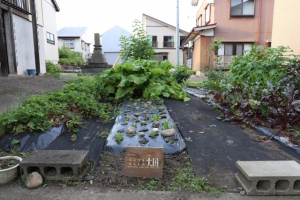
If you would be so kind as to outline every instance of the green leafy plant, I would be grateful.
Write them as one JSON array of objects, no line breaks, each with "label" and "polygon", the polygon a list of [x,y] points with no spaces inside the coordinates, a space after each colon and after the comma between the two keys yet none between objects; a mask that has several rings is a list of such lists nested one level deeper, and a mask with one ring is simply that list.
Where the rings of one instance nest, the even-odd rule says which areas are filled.
[{"label": "green leafy plant", "polygon": [[156,137],[158,134],[156,131],[151,131],[151,137]]},{"label": "green leafy plant", "polygon": [[138,98],[143,97],[144,99],[151,100],[159,98],[159,96],[169,97],[186,101],[190,100],[186,92],[182,88],[182,87],[168,71],[173,67],[168,61],[164,61],[159,65],[157,61],[141,60],[129,60],[129,61],[118,65],[114,68],[103,71],[101,75],[96,78],[99,83],[100,94],[112,100],[122,101],[133,98]]},{"label": "green leafy plant", "polygon": [[52,62],[48,61],[46,63],[46,73],[49,74],[58,74],[62,71],[61,67],[54,65]]},{"label": "green leafy plant", "polygon": [[154,121],[158,121],[160,119],[161,115],[159,115],[153,114],[152,117]]},{"label": "green leafy plant", "polygon": [[71,141],[75,141],[77,139],[77,135],[76,134],[72,134],[71,139]]},{"label": "green leafy plant", "polygon": [[80,52],[74,51],[73,52],[70,48],[63,46],[60,48],[59,49],[59,63],[61,64],[72,65],[76,67],[81,66],[85,64],[85,62]]},{"label": "green leafy plant", "polygon": [[115,137],[117,141],[117,142],[121,142],[123,139],[123,134],[121,133],[117,133],[116,132]]},{"label": "green leafy plant", "polygon": [[133,33],[131,36],[127,37],[123,36],[119,39],[121,48],[122,50],[122,56],[121,56],[123,61],[127,61],[130,59],[154,59],[155,50],[152,47],[151,39],[143,28],[143,26],[141,22],[135,19],[134,24],[134,28]]},{"label": "green leafy plant", "polygon": [[174,127],[171,123],[170,125],[167,121],[164,121],[163,125],[162,123],[162,129],[164,130],[168,129],[172,129]]},{"label": "green leafy plant", "polygon": [[184,65],[178,67],[176,67],[176,71],[173,74],[174,78],[176,79],[179,84],[181,84],[185,82],[191,75],[195,73],[195,71],[189,70],[188,71],[188,66]]},{"label": "green leafy plant", "polygon": [[[213,57],[213,52],[216,52],[218,48],[219,49],[225,48],[224,47],[224,45],[222,43],[222,39],[221,39],[215,38],[217,39],[212,40],[210,46],[209,46],[207,51],[208,53],[208,61],[207,63],[205,59],[206,67],[206,71],[212,70],[211,69],[211,61],[214,56]],[[220,56],[215,56],[215,58],[213,60],[216,62],[214,63],[219,63],[221,58]],[[215,53],[216,55],[218,54],[216,53]]]},{"label": "green leafy plant", "polygon": [[69,132],[77,132],[79,131],[78,127],[83,125],[82,118],[100,117],[100,119],[103,123],[111,120],[111,110],[109,104],[105,103],[99,103],[101,96],[98,91],[99,86],[95,79],[85,78],[81,78],[76,81],[68,82],[63,88],[63,89],[52,92],[48,92],[44,95],[37,95],[19,103],[21,104],[13,109],[9,108],[6,112],[0,114],[0,123],[1,131],[5,133],[21,133],[25,131],[30,131],[39,130],[44,131],[53,126],[60,126],[64,121],[66,124]]},{"label": "green leafy plant", "polygon": [[267,86],[268,81],[276,85],[286,73],[288,69],[288,65],[295,65],[299,57],[290,53],[292,52],[289,47],[280,46],[276,48],[271,48],[260,46],[252,46],[252,49],[245,55],[240,55],[234,56],[234,58],[228,65],[230,72],[230,78],[232,81],[243,82],[247,81],[251,83],[260,82]]},{"label": "green leafy plant", "polygon": [[106,129],[100,133],[97,134],[97,137],[103,138],[107,138],[109,134],[109,129]]}]

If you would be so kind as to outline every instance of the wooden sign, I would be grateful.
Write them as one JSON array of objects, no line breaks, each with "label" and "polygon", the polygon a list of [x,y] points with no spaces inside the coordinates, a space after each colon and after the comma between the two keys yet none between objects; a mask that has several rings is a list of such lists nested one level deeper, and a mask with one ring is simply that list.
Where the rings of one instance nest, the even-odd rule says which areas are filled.
[{"label": "wooden sign", "polygon": [[125,165],[124,172],[125,176],[137,177],[154,178],[162,178],[163,172],[163,157],[164,153],[163,148],[159,148],[137,147],[126,147],[125,150]]}]

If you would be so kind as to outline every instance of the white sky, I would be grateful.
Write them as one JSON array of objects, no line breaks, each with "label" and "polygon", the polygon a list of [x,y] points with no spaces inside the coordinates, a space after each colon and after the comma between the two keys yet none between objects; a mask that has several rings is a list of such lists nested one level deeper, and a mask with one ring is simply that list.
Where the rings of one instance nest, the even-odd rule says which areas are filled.
[{"label": "white sky", "polygon": [[[131,33],[133,29],[132,26],[135,19],[142,21],[142,13],[146,14],[176,27],[176,22],[177,13],[176,15],[177,0],[56,0],[60,8],[60,12],[57,12],[57,31],[64,27],[88,27],[88,42],[94,43],[93,33],[102,33],[117,25],[125,29]],[[179,0],[179,27],[189,33],[196,24],[196,13],[203,0],[199,0],[199,3],[197,7],[191,6],[191,0]]]}]

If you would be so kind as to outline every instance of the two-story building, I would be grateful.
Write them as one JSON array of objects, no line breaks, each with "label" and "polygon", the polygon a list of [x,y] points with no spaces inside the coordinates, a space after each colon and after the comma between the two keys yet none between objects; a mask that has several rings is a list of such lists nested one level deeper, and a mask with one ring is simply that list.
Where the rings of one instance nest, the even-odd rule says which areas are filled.
[{"label": "two-story building", "polygon": [[[156,53],[155,55],[156,59],[160,62],[166,60],[170,61],[171,64],[175,66],[176,64],[176,47],[177,43],[176,34],[176,27],[157,19],[145,14],[143,14],[142,23],[143,23],[143,27],[144,29],[151,38],[152,42],[152,45]],[[180,29],[179,30],[180,41],[182,42],[183,40],[188,34],[189,33],[185,31]],[[180,48],[179,55],[179,65],[183,65],[184,63],[182,48]]]},{"label": "two-story building", "polygon": [[[57,29],[56,28],[56,13],[60,10],[56,1],[54,0],[20,0],[16,1],[8,0],[1,0],[0,5],[0,76],[7,76],[10,74],[25,75],[27,74],[26,69],[36,69],[36,72],[41,74],[46,73],[46,68],[45,61],[51,61],[57,64],[58,60]],[[35,15],[35,19],[31,17]]]},{"label": "two-story building", "polygon": [[85,60],[91,55],[90,52],[90,44],[88,41],[87,43],[88,39],[87,27],[64,27],[58,31],[58,44],[60,49],[63,46],[65,46],[75,51],[80,52],[84,60],[85,58]]},{"label": "two-story building", "polygon": [[221,62],[219,66],[211,60],[211,64],[210,68],[220,67],[227,68],[227,64],[232,60],[232,56],[235,55],[245,54],[244,50],[250,50],[252,45],[260,45],[270,47],[271,45],[274,4],[274,0],[203,0],[202,4],[198,5],[199,0],[192,0],[192,6],[199,6],[197,14],[196,26],[191,31],[183,42],[184,44],[188,46],[189,51],[185,51],[191,55],[188,55],[192,63],[192,69],[197,71],[198,75],[201,71],[205,71],[209,56],[208,48],[211,42],[215,39],[222,39],[223,48],[219,49],[212,53],[221,56]]}]

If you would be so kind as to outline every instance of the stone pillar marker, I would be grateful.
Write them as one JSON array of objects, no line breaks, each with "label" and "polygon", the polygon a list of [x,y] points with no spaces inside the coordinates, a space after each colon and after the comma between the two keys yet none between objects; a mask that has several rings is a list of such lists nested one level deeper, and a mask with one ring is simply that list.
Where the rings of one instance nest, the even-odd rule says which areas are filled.
[{"label": "stone pillar marker", "polygon": [[100,40],[101,36],[99,33],[95,33],[94,36],[94,40],[95,42],[93,54],[91,59],[90,60],[89,64],[81,67],[82,69],[82,73],[86,75],[100,75],[102,71],[108,68],[109,68],[113,67],[107,63],[103,52],[102,49],[101,41]]}]

